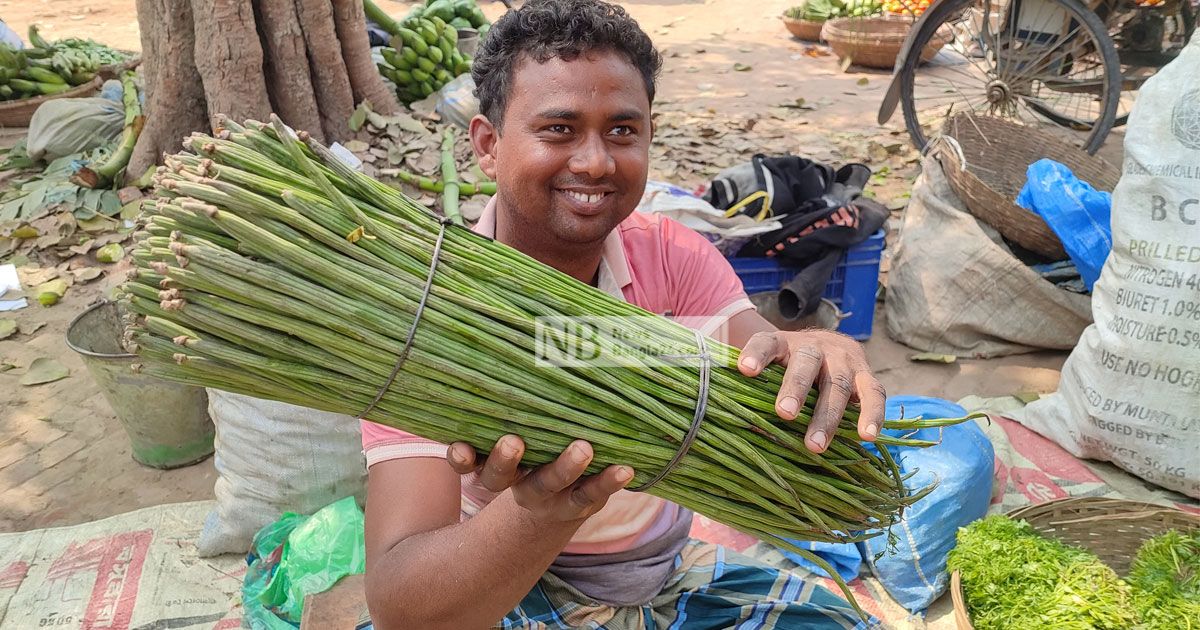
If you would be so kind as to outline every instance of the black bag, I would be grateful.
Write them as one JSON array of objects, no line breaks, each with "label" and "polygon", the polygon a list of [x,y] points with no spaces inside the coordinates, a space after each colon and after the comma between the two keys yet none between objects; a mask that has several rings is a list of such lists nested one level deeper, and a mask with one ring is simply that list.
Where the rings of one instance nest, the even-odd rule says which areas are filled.
[{"label": "black bag", "polygon": [[769,216],[780,216],[804,209],[814,200],[825,198],[827,206],[835,207],[851,201],[860,195],[871,174],[870,169],[863,164],[848,164],[835,171],[830,165],[793,155],[773,157],[758,154],[748,163],[725,169],[711,183],[703,198],[716,208],[726,210],[736,209],[736,214],[745,214],[760,220]]},{"label": "black bag", "polygon": [[816,310],[825,287],[845,250],[867,238],[881,228],[890,213],[884,206],[860,196],[871,175],[870,169],[863,164],[851,163],[836,170],[825,164],[797,156],[770,157],[755,155],[751,162],[722,171],[709,187],[705,199],[715,207],[761,219],[771,216],[781,219],[781,229],[754,237],[741,247],[737,255],[741,257],[772,257],[787,265],[801,267],[795,277],[779,291],[778,301],[780,316],[794,320]]}]

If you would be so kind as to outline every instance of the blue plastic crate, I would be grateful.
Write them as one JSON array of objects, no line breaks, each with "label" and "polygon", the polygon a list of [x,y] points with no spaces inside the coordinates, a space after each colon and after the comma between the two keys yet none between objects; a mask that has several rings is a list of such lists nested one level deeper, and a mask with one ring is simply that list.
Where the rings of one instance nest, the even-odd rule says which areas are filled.
[{"label": "blue plastic crate", "polygon": [[[850,248],[839,262],[824,290],[823,297],[835,304],[847,317],[841,321],[838,331],[859,340],[865,340],[871,337],[880,263],[885,244],[884,230],[880,230],[866,240]],[[799,267],[783,265],[775,258],[728,258],[748,294],[777,291],[798,273]]]}]

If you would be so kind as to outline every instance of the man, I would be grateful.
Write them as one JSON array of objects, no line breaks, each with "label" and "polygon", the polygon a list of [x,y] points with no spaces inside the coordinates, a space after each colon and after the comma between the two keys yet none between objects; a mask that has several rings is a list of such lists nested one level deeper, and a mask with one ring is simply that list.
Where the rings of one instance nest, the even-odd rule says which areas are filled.
[{"label": "man", "polygon": [[[367,511],[367,597],[374,624],[380,629],[569,628],[851,628],[860,623],[845,602],[828,591],[712,545],[688,540],[692,513],[653,495],[623,491],[635,471],[614,464],[594,476],[581,476],[593,454],[587,442],[575,441],[555,462],[530,471],[519,467],[524,445],[518,436],[504,436],[483,462],[467,444],[441,445],[365,421],[362,434],[369,468]],[[816,453],[824,450],[849,400],[862,403],[860,435],[874,440],[883,418],[884,392],[870,373],[860,346],[846,337],[823,331],[779,332],[757,314],[729,265],[706,240],[676,223],[633,213],[644,189],[653,126],[650,111],[661,60],[647,36],[620,7],[593,0],[533,0],[497,21],[479,50],[473,70],[482,113],[470,122],[470,135],[481,169],[498,182],[498,192],[474,228],[570,275],[651,311],[696,323],[696,329],[743,348],[738,367],[749,377],[776,361],[788,370],[775,407],[782,419],[793,419],[812,383],[822,392],[805,444]]]}]

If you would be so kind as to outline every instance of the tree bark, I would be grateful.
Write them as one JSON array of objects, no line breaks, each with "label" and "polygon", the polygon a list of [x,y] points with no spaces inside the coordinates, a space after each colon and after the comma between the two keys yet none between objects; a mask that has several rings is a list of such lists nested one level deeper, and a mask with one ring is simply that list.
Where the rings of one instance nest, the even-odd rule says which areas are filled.
[{"label": "tree bark", "polygon": [[141,68],[144,78],[146,124],[140,135],[126,173],[129,180],[138,178],[151,166],[160,161],[163,154],[180,151],[182,139],[193,132],[208,127],[205,96],[194,60],[194,35],[191,8],[187,3],[174,0],[137,0],[136,6],[141,25],[140,34],[143,57]]},{"label": "tree bark", "polygon": [[294,0],[257,0],[259,28],[266,56],[265,71],[266,81],[274,111],[293,128],[308,130],[317,141],[325,142],[317,101],[310,75],[307,49]]},{"label": "tree bark", "polygon": [[361,0],[331,0],[333,6],[335,27],[355,102],[369,101],[374,111],[384,114],[393,114],[399,112],[400,106],[394,92],[384,84],[370,52],[369,38],[365,28],[365,12]]},{"label": "tree bark", "polygon": [[195,61],[203,83],[211,127],[215,127],[218,115],[224,114],[237,121],[249,119],[265,120],[272,112],[263,72],[263,53],[256,28],[252,4],[243,0],[190,0],[195,24]]},{"label": "tree bark", "polygon": [[128,180],[136,179],[165,154],[180,151],[182,139],[194,132],[214,129],[219,114],[236,121],[251,119],[266,120],[273,111],[294,129],[306,130],[322,142],[345,141],[353,135],[347,123],[357,103],[369,100],[375,112],[392,113],[399,110],[399,104],[378,73],[371,56],[361,0],[136,0],[141,37],[147,121],[125,175]]},{"label": "tree bark", "polygon": [[321,106],[320,115],[322,128],[328,141],[345,141],[352,135],[348,125],[348,120],[354,109],[354,99],[333,20],[333,12],[330,0],[297,0],[298,13],[309,52],[309,65],[316,97]]}]

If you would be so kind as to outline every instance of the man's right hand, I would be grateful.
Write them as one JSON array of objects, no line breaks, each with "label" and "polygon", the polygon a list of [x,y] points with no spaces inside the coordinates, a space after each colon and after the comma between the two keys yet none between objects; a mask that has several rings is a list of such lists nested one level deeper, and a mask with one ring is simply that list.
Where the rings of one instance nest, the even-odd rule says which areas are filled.
[{"label": "man's right hand", "polygon": [[[446,453],[451,468],[438,458],[420,457],[377,462],[369,468],[365,534],[367,599],[377,628],[420,628],[432,630],[491,627],[517,605],[530,591],[588,518],[603,508],[609,497],[630,482],[634,473],[628,466],[610,466],[597,474],[584,476],[594,454],[589,443],[574,441],[555,461],[531,470],[520,467],[525,450],[523,442],[514,435],[502,437],[486,460],[465,444],[453,444]],[[478,470],[484,487],[501,493],[469,519],[460,520],[462,475]]]},{"label": "man's right hand", "polygon": [[510,488],[515,502],[528,511],[533,519],[542,522],[571,522],[584,520],[602,509],[611,495],[625,487],[633,479],[634,471],[628,466],[611,465],[596,475],[582,476],[593,458],[593,450],[588,442],[580,440],[573,442],[554,462],[532,469],[519,466],[525,450],[523,441],[516,435],[506,435],[499,439],[488,457],[481,460],[470,445],[460,442],[453,443],[448,449],[447,460],[455,471],[462,475],[478,471],[481,484],[489,490],[498,493]]}]

